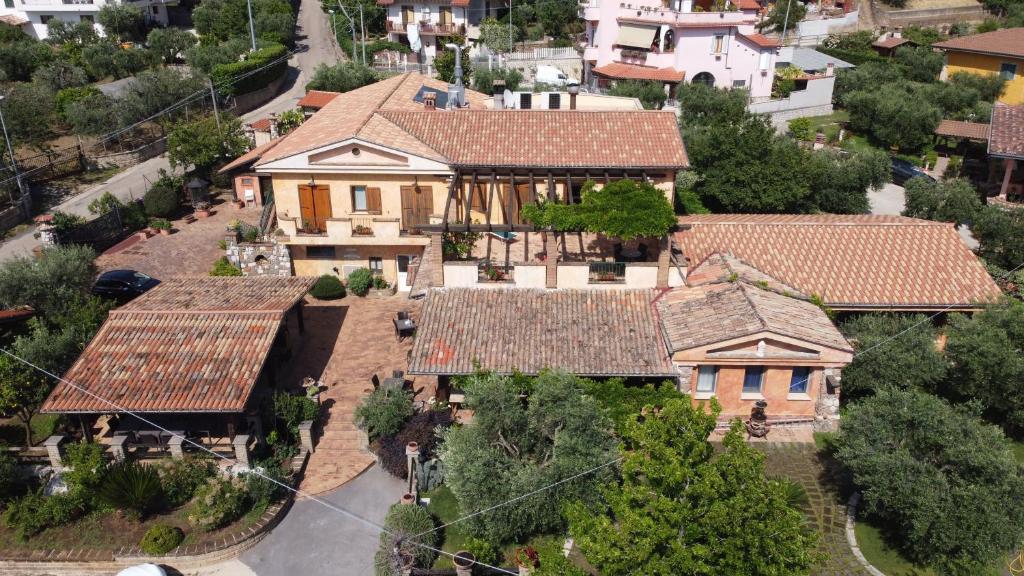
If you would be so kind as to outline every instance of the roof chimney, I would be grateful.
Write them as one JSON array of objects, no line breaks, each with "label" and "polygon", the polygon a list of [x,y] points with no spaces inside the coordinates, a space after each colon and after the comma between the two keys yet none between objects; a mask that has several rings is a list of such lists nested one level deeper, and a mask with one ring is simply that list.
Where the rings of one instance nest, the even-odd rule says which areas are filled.
[{"label": "roof chimney", "polygon": [[493,80],[493,87],[492,91],[493,97],[493,109],[499,110],[504,108],[504,100],[505,80]]},{"label": "roof chimney", "polygon": [[896,27],[894,31],[892,33],[892,38],[897,39],[901,38],[902,36],[902,27]]},{"label": "roof chimney", "polygon": [[828,62],[826,66],[825,75],[826,77],[830,77],[834,75],[834,63],[832,62]]},{"label": "roof chimney", "polygon": [[449,43],[444,46],[455,51],[455,66],[453,80],[448,87],[448,96],[447,107],[450,109],[457,108],[461,108],[465,106],[465,95],[463,81],[463,72],[461,59],[462,53],[462,47],[452,43]]},{"label": "roof chimney", "polygon": [[278,138],[279,134],[278,120],[278,116],[276,113],[272,113],[269,117],[270,137],[271,140]]},{"label": "roof chimney", "polygon": [[424,92],[423,96],[424,110],[435,110],[436,108],[437,93],[432,91]]}]

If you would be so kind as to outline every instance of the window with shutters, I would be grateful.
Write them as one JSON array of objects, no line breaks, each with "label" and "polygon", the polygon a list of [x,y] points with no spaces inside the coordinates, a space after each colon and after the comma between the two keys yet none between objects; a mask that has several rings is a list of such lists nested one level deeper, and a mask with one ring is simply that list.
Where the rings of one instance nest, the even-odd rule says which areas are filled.
[{"label": "window with shutters", "polygon": [[532,93],[520,93],[519,109],[532,109]]},{"label": "window with shutters", "polygon": [[548,109],[560,109],[560,100],[561,94],[557,93],[549,93],[549,98]]},{"label": "window with shutters", "polygon": [[722,54],[724,50],[724,44],[725,36],[721,34],[717,34],[713,36],[712,54]]},{"label": "window with shutters", "polygon": [[364,185],[356,185],[351,187],[351,191],[353,212],[365,212],[373,214],[380,214],[382,210],[381,205],[381,195],[380,188],[374,187],[368,187]]},{"label": "window with shutters", "polygon": [[402,211],[402,230],[412,234],[420,233],[419,227],[430,223],[430,217],[433,212],[433,194],[431,186],[403,186],[400,188]]},{"label": "window with shutters", "polygon": [[321,234],[326,232],[326,222],[332,215],[329,186],[324,185],[303,185],[298,187],[301,223],[300,231],[307,234]]},{"label": "window with shutters", "polygon": [[369,257],[369,268],[373,275],[383,275],[383,261],[382,257]]},{"label": "window with shutters", "polygon": [[353,206],[353,211],[367,211],[367,207],[366,186],[352,186]]}]

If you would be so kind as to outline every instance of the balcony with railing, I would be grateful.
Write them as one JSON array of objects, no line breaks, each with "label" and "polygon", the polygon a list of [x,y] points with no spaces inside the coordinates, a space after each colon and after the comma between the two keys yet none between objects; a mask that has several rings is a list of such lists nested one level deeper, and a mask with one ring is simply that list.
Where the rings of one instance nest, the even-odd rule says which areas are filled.
[{"label": "balcony with railing", "polygon": [[591,284],[608,283],[623,284],[626,282],[626,262],[589,262],[588,267],[589,276],[587,281]]},{"label": "balcony with railing", "polygon": [[[458,34],[462,35],[466,35],[466,28],[465,24],[448,23],[438,23],[427,21],[420,21],[416,23],[419,33],[423,35],[429,35],[442,36]],[[407,34],[407,24],[400,21],[388,20],[386,22],[388,32],[403,34]]]},{"label": "balcony with railing", "polygon": [[693,5],[689,2],[684,2],[681,9],[662,6],[647,6],[627,4],[619,9],[617,20],[621,22],[626,22],[659,25],[682,26],[701,26],[716,25],[731,26],[743,24],[756,24],[756,17],[739,11],[731,4],[727,4],[724,10],[704,9]]}]

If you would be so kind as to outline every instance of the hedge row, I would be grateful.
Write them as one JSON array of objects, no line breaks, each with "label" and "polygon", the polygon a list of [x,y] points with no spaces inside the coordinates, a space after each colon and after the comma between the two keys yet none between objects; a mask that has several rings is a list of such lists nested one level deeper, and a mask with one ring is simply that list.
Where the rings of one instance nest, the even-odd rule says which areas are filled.
[{"label": "hedge row", "polygon": [[[211,74],[212,79],[221,94],[229,96],[248,93],[267,86],[285,73],[288,65],[285,56],[289,50],[284,45],[275,43],[266,46],[250,54],[246,60],[225,64],[220,64],[214,67]],[[260,68],[276,60],[278,62],[237,82],[231,83],[237,78]]]}]

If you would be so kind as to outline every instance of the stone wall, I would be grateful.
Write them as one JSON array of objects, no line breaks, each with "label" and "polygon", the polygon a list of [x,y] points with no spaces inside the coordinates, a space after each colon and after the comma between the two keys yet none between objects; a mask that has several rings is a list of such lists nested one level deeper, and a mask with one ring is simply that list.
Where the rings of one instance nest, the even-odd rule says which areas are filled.
[{"label": "stone wall", "polygon": [[0,212],[0,232],[4,232],[16,226],[24,221],[24,211],[18,206],[12,206]]},{"label": "stone wall", "polygon": [[123,168],[133,166],[147,160],[160,155],[166,151],[166,137],[164,137],[132,150],[108,154],[87,154],[87,158],[90,164],[102,167],[115,166]]},{"label": "stone wall", "polygon": [[253,243],[239,242],[237,234],[228,234],[225,238],[226,246],[226,255],[229,261],[240,268],[245,276],[293,276],[292,265],[288,246],[274,241]]},{"label": "stone wall", "polygon": [[289,76],[289,72],[292,68],[286,68],[286,71],[280,77],[261,89],[235,96],[229,110],[237,116],[258,108],[276,96],[286,78]]},{"label": "stone wall", "polygon": [[[833,432],[838,430],[840,417],[839,412],[840,398],[841,368],[825,368],[823,372],[824,380],[821,385],[819,396],[816,402],[814,422],[814,429],[818,432]],[[835,383],[834,389],[829,382],[830,380]]]}]

